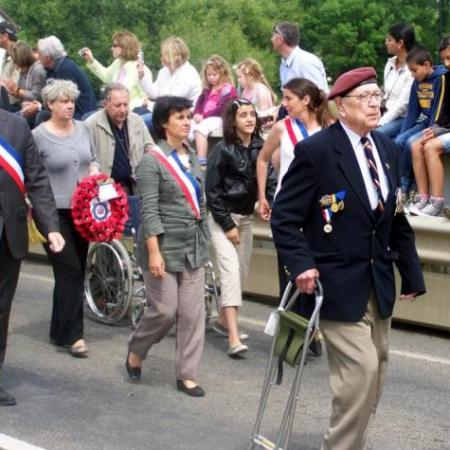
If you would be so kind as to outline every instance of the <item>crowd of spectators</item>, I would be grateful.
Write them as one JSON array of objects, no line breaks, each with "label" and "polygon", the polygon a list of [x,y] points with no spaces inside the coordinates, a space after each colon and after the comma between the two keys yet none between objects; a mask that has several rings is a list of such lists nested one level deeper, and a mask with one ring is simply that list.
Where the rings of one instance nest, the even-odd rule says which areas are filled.
[{"label": "crowd of spectators", "polygon": [[[252,216],[259,198],[258,212],[263,220],[270,220],[272,196],[267,188],[276,184],[272,167],[278,170],[278,189],[293,158],[295,145],[334,122],[325,67],[319,57],[299,47],[299,27],[289,22],[281,22],[272,27],[272,47],[281,57],[279,73],[282,89],[280,106],[259,62],[247,57],[233,66],[237,89],[230,64],[221,55],[211,55],[204,63],[200,74],[189,61],[189,49],[182,37],[170,36],[161,43],[161,67],[155,80],[143,57],[142,46],[136,35],[128,31],[114,32],[111,41],[112,64],[106,66],[97,60],[90,48],[84,47],[79,52],[89,70],[105,84],[103,98],[98,100],[86,72],[69,55],[56,35],[40,39],[35,46],[18,39],[18,30],[11,24],[3,21],[0,25],[0,47],[4,49],[0,83],[0,108],[26,119],[50,179],[61,229],[66,245],[63,253],[57,254],[46,248],[54,269],[55,283],[50,338],[55,345],[68,347],[72,356],[85,357],[89,351],[83,337],[82,293],[88,244],[76,232],[70,213],[70,198],[77,183],[85,176],[105,172],[124,187],[128,195],[140,193],[146,242],[142,243],[146,286],[155,301],[180,298],[193,305],[186,285],[199,283],[206,254],[206,231],[197,223],[208,223],[222,281],[222,308],[213,328],[229,340],[228,355],[235,356],[247,351],[248,334],[238,329],[238,313],[252,246]],[[390,55],[385,68],[383,90],[361,102],[381,101],[378,131],[387,135],[402,148],[400,170],[404,208],[414,215],[439,216],[444,211],[444,172],[441,156],[450,150],[450,37],[444,38],[439,48],[443,65],[434,66],[430,51],[416,42],[413,27],[400,22],[389,28],[385,47]],[[205,394],[195,381],[204,335],[191,331],[201,322],[199,313],[194,315],[175,302],[169,309],[148,313],[130,342],[126,366],[130,379],[139,380],[142,362],[151,346],[164,336],[176,316],[181,323],[177,361],[177,388],[193,397]],[[191,230],[189,249],[181,256],[172,249],[181,241],[176,226]],[[173,175],[184,186],[178,198],[169,181]],[[211,132],[224,138],[212,149],[208,149]],[[286,286],[285,266],[280,260],[280,287]],[[187,203],[181,193],[190,190],[192,195]],[[155,239],[162,231],[166,232],[164,239]],[[186,358],[183,347],[193,354]],[[203,184],[206,188],[206,201],[202,194]],[[154,323],[159,323],[159,331],[155,332]]]}]

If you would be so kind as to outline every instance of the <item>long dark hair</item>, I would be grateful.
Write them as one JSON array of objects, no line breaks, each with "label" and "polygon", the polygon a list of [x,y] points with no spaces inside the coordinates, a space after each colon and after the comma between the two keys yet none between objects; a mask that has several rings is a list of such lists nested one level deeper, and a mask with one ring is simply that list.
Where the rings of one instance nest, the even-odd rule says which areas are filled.
[{"label": "long dark hair", "polygon": [[416,43],[415,33],[414,28],[410,25],[406,23],[402,22],[398,22],[390,27],[387,33],[394,38],[397,42],[403,39],[403,43],[406,50],[408,53]]},{"label": "long dark hair", "polygon": [[174,113],[183,111],[192,107],[192,103],[188,98],[173,96],[162,96],[155,101],[152,118],[153,126],[153,133],[156,139],[157,140],[166,139],[166,132],[163,126],[165,124],[169,121],[169,117]]},{"label": "long dark hair", "polygon": [[311,112],[315,114],[318,121],[322,128],[328,127],[335,119],[328,106],[327,94],[322,90],[317,87],[317,85],[309,80],[302,78],[293,78],[286,83],[283,87],[283,89],[287,89],[297,96],[300,99],[304,98],[307,94],[310,98],[310,101],[307,107]]},{"label": "long dark hair", "polygon": [[[256,110],[252,103],[245,99],[235,99],[229,101],[226,105],[223,115],[223,135],[224,141],[228,144],[238,143],[242,141],[241,140],[238,135],[236,129],[236,113],[240,106],[250,105]],[[260,137],[261,133],[260,121],[256,113],[256,125],[255,129],[252,135],[252,140],[255,136]]]}]

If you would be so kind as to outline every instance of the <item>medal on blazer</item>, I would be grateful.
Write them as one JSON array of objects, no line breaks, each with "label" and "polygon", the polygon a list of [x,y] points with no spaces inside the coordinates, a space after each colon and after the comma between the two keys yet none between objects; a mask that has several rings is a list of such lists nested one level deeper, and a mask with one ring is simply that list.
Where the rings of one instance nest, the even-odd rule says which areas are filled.
[{"label": "medal on blazer", "polygon": [[332,194],[325,195],[320,198],[319,202],[322,209],[322,215],[324,219],[325,223],[323,228],[324,232],[328,234],[333,231],[333,226],[331,222],[333,215],[343,210],[345,206],[344,201],[346,195],[346,191],[344,190],[336,193]]}]

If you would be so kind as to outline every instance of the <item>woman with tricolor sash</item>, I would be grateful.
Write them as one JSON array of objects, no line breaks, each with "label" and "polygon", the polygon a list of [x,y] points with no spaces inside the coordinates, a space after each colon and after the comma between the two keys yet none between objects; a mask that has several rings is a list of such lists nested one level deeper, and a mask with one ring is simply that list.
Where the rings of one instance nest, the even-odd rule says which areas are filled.
[{"label": "woman with tricolor sash", "polygon": [[184,144],[190,130],[192,102],[182,97],[165,96],[157,99],[153,111],[153,124],[158,146],[146,153],[137,169],[137,188],[141,204],[141,223],[138,241],[138,256],[143,273],[147,297],[150,303],[135,331],[129,339],[129,350],[126,361],[126,367],[129,378],[133,381],[140,381],[142,364],[152,346],[163,338],[176,322],[176,381],[177,389],[193,397],[205,396],[205,392],[197,383],[197,374],[203,350],[205,326],[204,283],[204,265],[207,260],[207,230],[205,220],[205,206],[202,173],[193,150]]},{"label": "woman with tricolor sash", "polygon": [[[270,220],[271,209],[265,195],[267,180],[267,167],[271,160],[278,169],[278,182],[276,193],[279,191],[283,178],[295,156],[294,152],[296,144],[333,123],[334,118],[328,107],[327,94],[309,80],[301,78],[293,78],[283,86],[283,94],[282,103],[288,112],[288,116],[274,125],[259,155],[257,163],[258,197],[258,212],[262,220]],[[289,280],[289,276],[282,262],[278,259],[280,298]],[[320,354],[322,350],[318,349],[316,353]],[[273,160],[279,158],[279,162]]]}]

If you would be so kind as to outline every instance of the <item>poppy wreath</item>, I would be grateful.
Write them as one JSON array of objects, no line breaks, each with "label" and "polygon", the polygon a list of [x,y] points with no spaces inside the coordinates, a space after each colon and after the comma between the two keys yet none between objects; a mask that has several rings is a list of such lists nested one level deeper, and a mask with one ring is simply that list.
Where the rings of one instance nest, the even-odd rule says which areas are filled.
[{"label": "poppy wreath", "polygon": [[113,185],[119,197],[105,201],[100,201],[98,197],[99,191],[99,183],[106,181],[110,178],[106,174],[103,173],[85,178],[77,186],[72,197],[72,216],[75,227],[82,237],[89,241],[103,242],[121,238],[125,225],[128,219],[128,205],[127,196],[124,190],[120,184],[114,182]]}]

